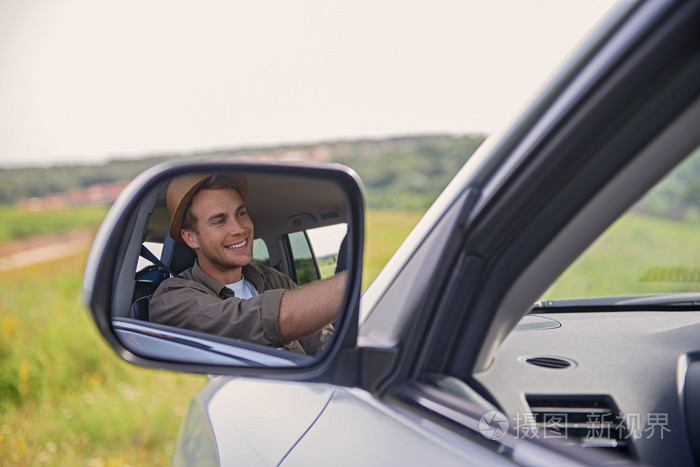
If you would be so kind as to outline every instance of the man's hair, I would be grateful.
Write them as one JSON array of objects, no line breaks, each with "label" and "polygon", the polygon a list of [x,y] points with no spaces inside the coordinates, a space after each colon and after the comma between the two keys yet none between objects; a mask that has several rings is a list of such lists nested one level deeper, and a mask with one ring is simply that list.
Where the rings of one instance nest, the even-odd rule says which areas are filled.
[{"label": "man's hair", "polygon": [[181,228],[192,231],[199,235],[199,231],[197,229],[197,221],[196,217],[192,212],[192,201],[200,191],[214,189],[234,189],[240,194],[239,190],[230,180],[223,176],[217,175],[212,175],[197,189],[186,207]]}]

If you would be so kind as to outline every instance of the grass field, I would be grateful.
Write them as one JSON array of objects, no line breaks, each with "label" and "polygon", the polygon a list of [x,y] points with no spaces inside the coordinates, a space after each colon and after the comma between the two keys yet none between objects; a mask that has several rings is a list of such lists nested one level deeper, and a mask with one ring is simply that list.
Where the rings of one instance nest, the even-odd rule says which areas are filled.
[{"label": "grass field", "polygon": [[205,380],[202,376],[180,375],[137,368],[120,360],[99,336],[80,300],[80,291],[85,253],[62,260],[0,273],[3,292],[0,296],[0,462],[4,465],[165,465],[168,461],[180,418],[186,410],[189,399]]},{"label": "grass field", "polygon": [[[79,297],[86,254],[80,254],[64,259],[0,273],[3,292],[0,296],[0,465],[82,465],[105,466],[140,465],[168,465],[180,423],[191,398],[207,381],[201,375],[184,375],[135,367],[121,360],[100,337]],[[375,212],[368,215],[365,281],[370,281],[419,219],[420,213]]]},{"label": "grass field", "polygon": [[697,221],[677,222],[657,218],[629,215],[620,219],[593,244],[560,278],[543,297],[550,299],[564,298],[671,292],[700,292],[700,246],[698,242],[700,225]]},{"label": "grass field", "polygon": [[51,233],[84,226],[99,225],[107,211],[107,207],[86,207],[70,208],[37,212],[23,211],[18,210],[13,207],[0,205],[0,243],[10,240],[35,235]]},{"label": "grass field", "polygon": [[363,267],[363,290],[368,286],[391,257],[403,240],[418,222],[423,213],[419,211],[368,211],[366,221],[366,238]]}]

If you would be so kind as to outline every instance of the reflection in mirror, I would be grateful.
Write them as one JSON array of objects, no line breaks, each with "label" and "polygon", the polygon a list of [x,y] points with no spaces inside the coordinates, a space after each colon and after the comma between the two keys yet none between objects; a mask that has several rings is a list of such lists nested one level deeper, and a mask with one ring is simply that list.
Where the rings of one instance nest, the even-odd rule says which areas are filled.
[{"label": "reflection in mirror", "polygon": [[122,239],[120,265],[116,268],[112,310],[112,323],[116,334],[126,348],[140,356],[181,362],[255,366],[290,366],[311,361],[326,349],[334,333],[333,323],[342,307],[346,291],[346,266],[350,257],[348,237],[348,201],[342,188],[328,180],[278,174],[221,172],[217,173],[191,173],[166,180],[141,198],[130,217],[129,236]]}]

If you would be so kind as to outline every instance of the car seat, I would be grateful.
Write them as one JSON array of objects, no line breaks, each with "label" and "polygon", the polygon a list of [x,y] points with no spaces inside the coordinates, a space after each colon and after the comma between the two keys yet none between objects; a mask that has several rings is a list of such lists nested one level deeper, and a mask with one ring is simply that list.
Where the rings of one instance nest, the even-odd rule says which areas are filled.
[{"label": "car seat", "polygon": [[177,276],[185,270],[194,265],[196,255],[193,250],[184,243],[177,242],[171,238],[168,231],[165,236],[160,260],[153,255],[149,250],[144,247],[141,250],[141,256],[154,263],[154,266],[158,273],[155,280],[151,281],[151,288],[150,293],[135,296],[129,312],[129,317],[135,319],[146,321],[150,321],[149,308],[149,304],[153,293],[162,280],[173,276]]}]

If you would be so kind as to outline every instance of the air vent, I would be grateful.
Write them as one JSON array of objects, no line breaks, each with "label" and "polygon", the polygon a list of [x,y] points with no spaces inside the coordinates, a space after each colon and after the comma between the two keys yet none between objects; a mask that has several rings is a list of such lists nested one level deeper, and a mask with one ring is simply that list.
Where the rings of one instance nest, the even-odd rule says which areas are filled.
[{"label": "air vent", "polygon": [[561,358],[553,357],[532,357],[525,360],[528,363],[537,366],[545,368],[556,369],[562,369],[570,367],[573,364],[569,361]]},{"label": "air vent", "polygon": [[539,438],[561,438],[588,447],[606,448],[630,456],[629,447],[627,441],[630,436],[621,414],[611,397],[606,395],[573,396],[563,395],[527,395],[526,399],[532,413],[534,426],[530,426],[530,432],[537,433]]}]

